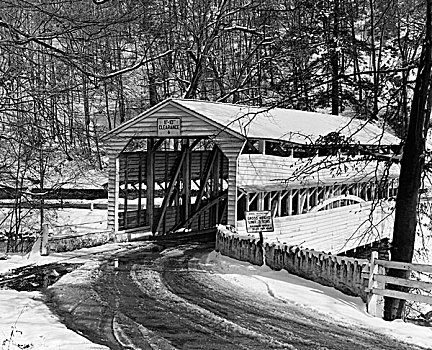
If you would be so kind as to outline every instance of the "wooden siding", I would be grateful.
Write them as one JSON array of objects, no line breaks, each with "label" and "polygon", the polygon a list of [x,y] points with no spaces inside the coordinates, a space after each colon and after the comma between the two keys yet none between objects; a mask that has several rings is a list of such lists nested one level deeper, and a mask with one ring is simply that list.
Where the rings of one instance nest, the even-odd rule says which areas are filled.
[{"label": "wooden siding", "polygon": [[203,118],[202,119],[188,111],[173,104],[167,103],[161,108],[149,114],[145,113],[133,123],[127,125],[127,128],[122,129],[109,136],[109,140],[105,141],[109,144],[111,150],[118,156],[132,138],[141,137],[152,137],[157,138],[157,120],[161,118],[181,118],[181,137],[208,137],[222,139],[227,137],[230,139],[234,137],[226,131],[221,130],[221,128],[211,124]]},{"label": "wooden siding", "polygon": [[[178,208],[174,206],[171,206],[166,208],[165,215],[165,220],[164,220],[162,225],[164,226],[163,229],[164,231],[168,231],[174,227],[178,221],[177,215],[178,213]],[[157,222],[161,216],[162,210],[161,208],[154,208],[154,218],[155,222]]]},{"label": "wooden siding", "polygon": [[113,229],[116,233],[118,230],[118,212],[119,190],[119,159],[113,156],[109,156],[109,168],[108,175],[109,173],[108,186],[108,208],[107,223],[108,229]]},{"label": "wooden siding", "polygon": [[[364,182],[376,176],[384,173],[384,162],[377,163],[377,161],[366,161],[361,158],[357,158],[349,162],[341,162],[340,158],[320,157],[315,157],[311,159],[302,159],[259,154],[241,154],[238,159],[239,166],[238,173],[238,187],[247,192],[281,190],[289,188],[293,188],[316,187],[331,184],[333,185],[354,183],[360,181]],[[399,165],[393,165],[390,170],[389,177],[394,178],[398,177],[399,171]]]},{"label": "wooden siding", "polygon": [[[228,198],[227,219],[229,224],[235,225],[236,221],[237,190],[236,185],[237,157],[243,146],[243,137],[237,138],[230,130],[222,130],[226,126],[221,126],[210,120],[171,101],[168,101],[146,112],[121,126],[104,137],[103,141],[107,146],[108,154],[110,158],[109,181],[109,194],[108,217],[109,227],[118,232],[118,212],[120,179],[124,180],[126,176],[124,172],[119,173],[118,158],[132,138],[157,138],[157,119],[162,118],[181,118],[181,138],[193,138],[200,137],[213,139],[228,159],[224,164],[223,176],[228,180]],[[173,171],[176,155],[172,152],[155,152],[155,178],[162,182],[165,178],[170,178],[169,174]],[[192,180],[198,179],[198,168],[203,158],[209,157],[205,152],[199,155],[193,151],[191,166]],[[134,169],[127,173],[128,182],[136,183],[140,182],[138,178],[139,168],[137,163]],[[165,157],[169,157],[169,171],[167,175],[165,166],[159,168],[158,164],[165,164]],[[136,158],[127,159],[130,165],[138,162]],[[172,224],[166,223],[167,227]],[[145,168],[140,170],[144,172]]]},{"label": "wooden siding", "polygon": [[244,142],[234,138],[233,137],[229,138],[227,137],[223,139],[219,136],[215,141],[218,145],[228,160],[228,192],[227,215],[227,224],[235,227],[237,223],[237,179],[238,163],[237,161],[241,151],[244,146]]},{"label": "wooden siding", "polygon": [[[125,212],[119,212],[119,230],[122,230],[130,228],[134,228],[138,227],[138,212],[140,216],[140,227],[148,226],[146,222],[146,210],[144,209],[139,210],[141,211],[135,210],[131,210],[126,212],[127,219],[126,222],[125,221]],[[125,223],[127,224],[127,227],[125,227]]]},{"label": "wooden siding", "polygon": [[[366,202],[333,209],[291,216],[274,218],[274,232],[268,232],[264,233],[265,239],[268,242],[284,243],[290,245],[298,245],[307,248],[334,254],[350,250],[359,246],[365,245],[384,238],[388,238],[392,235],[394,216],[392,215],[394,202],[383,201],[382,204],[377,206],[373,213],[373,226],[371,226],[370,217],[372,202]],[[250,235],[246,232],[245,221],[243,220],[238,222],[238,233],[241,235]]]}]

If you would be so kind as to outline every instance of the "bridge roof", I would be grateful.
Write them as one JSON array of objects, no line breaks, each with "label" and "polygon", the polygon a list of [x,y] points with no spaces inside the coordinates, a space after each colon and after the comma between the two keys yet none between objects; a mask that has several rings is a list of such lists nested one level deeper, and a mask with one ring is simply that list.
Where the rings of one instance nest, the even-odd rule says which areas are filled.
[{"label": "bridge roof", "polygon": [[400,139],[388,131],[370,121],[357,119],[345,116],[337,116],[320,113],[278,108],[252,107],[250,106],[193,100],[172,99],[174,103],[178,104],[217,123],[222,127],[248,138],[256,139],[279,140],[302,144],[308,144],[316,142],[319,138],[333,132],[337,132],[349,139],[351,143],[357,143],[365,145],[400,145]]}]

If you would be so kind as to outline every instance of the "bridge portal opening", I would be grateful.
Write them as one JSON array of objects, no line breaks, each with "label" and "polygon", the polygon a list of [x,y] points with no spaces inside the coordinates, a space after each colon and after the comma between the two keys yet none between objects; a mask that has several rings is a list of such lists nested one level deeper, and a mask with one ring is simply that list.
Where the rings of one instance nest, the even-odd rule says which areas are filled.
[{"label": "bridge portal opening", "polygon": [[199,138],[149,138],[132,138],[119,157],[119,204],[118,225],[120,230],[138,229],[151,232],[155,235],[163,235],[176,232],[201,231],[213,228],[218,224],[226,224],[227,217],[228,160],[219,147],[209,137]]}]

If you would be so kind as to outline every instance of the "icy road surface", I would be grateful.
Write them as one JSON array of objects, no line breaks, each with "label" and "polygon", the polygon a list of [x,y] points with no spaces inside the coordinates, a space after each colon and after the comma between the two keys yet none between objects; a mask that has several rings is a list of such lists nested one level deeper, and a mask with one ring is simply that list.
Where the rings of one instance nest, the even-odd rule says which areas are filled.
[{"label": "icy road surface", "polygon": [[[156,247],[140,249],[113,258],[104,264],[90,263],[64,277],[49,289],[52,307],[62,318],[66,325],[96,343],[105,345],[112,349],[297,349],[338,349],[343,350],[386,349],[399,350],[420,348],[352,324],[339,322],[326,315],[278,297],[264,281],[251,277],[248,283],[229,278],[215,259],[209,259],[209,254],[215,254],[209,245],[187,245],[181,247],[164,249],[160,253]],[[243,275],[250,275],[247,266],[243,266]]]}]

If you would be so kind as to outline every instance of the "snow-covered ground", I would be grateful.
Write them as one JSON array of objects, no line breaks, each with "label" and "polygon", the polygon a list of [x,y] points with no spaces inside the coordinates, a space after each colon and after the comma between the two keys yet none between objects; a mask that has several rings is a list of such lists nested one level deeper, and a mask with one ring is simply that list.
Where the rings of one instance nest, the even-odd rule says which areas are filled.
[{"label": "snow-covered ground", "polygon": [[[359,325],[402,340],[428,348],[432,348],[432,329],[398,321],[388,322],[369,316],[365,311],[365,306],[361,299],[347,296],[331,288],[293,276],[284,271],[277,272],[265,267],[257,267],[222,256],[215,252],[211,252],[201,263],[210,265],[217,274],[240,287],[268,294],[270,290],[275,297],[291,303],[295,303],[318,312],[345,324],[349,323]],[[78,334],[66,328],[44,303],[42,294],[38,292],[19,292],[12,290],[0,290],[0,339],[1,349],[30,349],[105,349],[105,347],[92,343]],[[37,265],[56,262],[91,262],[100,258],[101,253],[107,255],[124,250],[130,249],[135,244],[108,244],[100,247],[83,249],[72,252],[58,253],[45,257],[41,257],[35,253],[26,256],[12,255],[8,260],[0,261],[0,273],[22,266],[32,264]]]},{"label": "snow-covered ground", "polygon": [[238,261],[213,252],[208,257],[209,262],[216,265],[222,277],[229,281],[249,290],[267,294],[271,292],[276,298],[314,310],[344,324],[348,323],[361,326],[406,342],[432,349],[432,328],[415,325],[399,320],[389,322],[373,317],[366,313],[366,306],[360,298],[347,296],[333,288],[324,286],[314,282],[292,275],[285,271],[274,271],[267,267],[259,267]]},{"label": "snow-covered ground", "polygon": [[[68,329],[63,325],[58,317],[53,314],[45,304],[43,294],[39,292],[20,292],[13,290],[0,289],[0,350],[31,349],[56,349],[60,350],[71,349],[108,349],[103,346],[91,342],[82,336]],[[42,257],[37,252],[24,255],[14,254],[10,255],[7,260],[0,260],[0,274],[22,266],[35,265],[42,265],[56,262],[87,263],[100,258],[100,254],[107,254],[126,249],[132,245],[129,244],[108,244],[102,246],[77,250],[72,252],[56,253]]]}]

